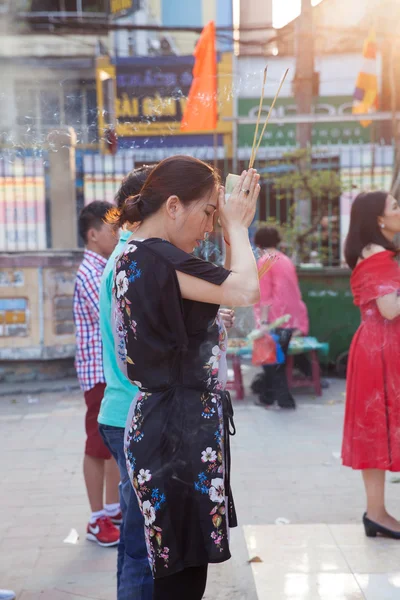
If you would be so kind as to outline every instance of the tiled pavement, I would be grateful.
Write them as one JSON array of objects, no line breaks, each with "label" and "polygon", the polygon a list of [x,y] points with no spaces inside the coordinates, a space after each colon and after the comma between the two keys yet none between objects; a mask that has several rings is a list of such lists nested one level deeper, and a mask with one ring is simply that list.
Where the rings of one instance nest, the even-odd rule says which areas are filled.
[{"label": "tiled pavement", "polygon": [[[364,502],[360,475],[340,466],[339,458],[344,396],[344,382],[334,382],[321,400],[302,394],[296,412],[260,409],[250,401],[235,404],[237,435],[232,441],[233,465],[233,487],[241,527],[232,531],[232,561],[211,567],[205,600],[340,600],[345,599],[390,600],[400,598],[400,543],[389,540],[365,538],[360,523]],[[84,539],[88,509],[81,468],[84,437],[83,425],[84,403],[78,391],[59,391],[34,395],[4,396],[0,398],[0,513],[0,587],[14,588],[20,600],[111,600],[115,598],[115,549],[100,548]],[[388,482],[388,507],[400,517],[400,485]],[[64,542],[71,529],[76,529],[82,537],[73,545]],[[284,525],[274,524],[280,517],[290,522]],[[261,562],[248,563],[248,559],[258,557]]]}]

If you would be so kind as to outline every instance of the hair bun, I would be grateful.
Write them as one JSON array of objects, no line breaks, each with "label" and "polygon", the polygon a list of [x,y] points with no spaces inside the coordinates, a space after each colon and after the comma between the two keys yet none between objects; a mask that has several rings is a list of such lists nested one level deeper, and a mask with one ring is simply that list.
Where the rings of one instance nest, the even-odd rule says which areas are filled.
[{"label": "hair bun", "polygon": [[139,195],[133,197],[131,201],[129,198],[131,206],[137,206],[141,204],[142,204],[143,200],[141,196],[141,194],[137,194]]},{"label": "hair bun", "polygon": [[138,206],[141,204],[142,204],[143,200],[141,196],[141,194],[136,194],[138,195],[128,197],[125,202],[129,207]]},{"label": "hair bun", "polygon": [[131,223],[138,222],[142,220],[141,210],[143,205],[143,198],[139,193],[138,195],[129,197],[125,200],[120,212],[119,225],[121,226],[127,221]]}]

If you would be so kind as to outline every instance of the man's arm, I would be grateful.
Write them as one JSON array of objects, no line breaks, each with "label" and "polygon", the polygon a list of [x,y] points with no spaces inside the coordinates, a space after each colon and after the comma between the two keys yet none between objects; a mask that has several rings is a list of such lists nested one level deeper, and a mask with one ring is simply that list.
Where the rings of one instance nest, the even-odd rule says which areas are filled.
[{"label": "man's arm", "polygon": [[80,289],[82,297],[89,311],[96,320],[99,320],[99,298],[101,278],[99,277],[97,273],[90,273],[86,278],[85,282],[81,284]]}]

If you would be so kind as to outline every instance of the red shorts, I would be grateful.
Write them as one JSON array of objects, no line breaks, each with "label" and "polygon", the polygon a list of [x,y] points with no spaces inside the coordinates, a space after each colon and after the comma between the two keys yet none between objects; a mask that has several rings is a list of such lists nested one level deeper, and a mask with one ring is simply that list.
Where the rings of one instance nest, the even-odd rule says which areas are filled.
[{"label": "red shorts", "polygon": [[111,458],[111,454],[105,445],[99,431],[98,424],[98,416],[106,385],[105,383],[97,383],[94,387],[84,393],[85,401],[87,406],[87,410],[85,420],[85,426],[87,438],[85,448],[85,454],[95,458],[103,459],[107,460]]}]

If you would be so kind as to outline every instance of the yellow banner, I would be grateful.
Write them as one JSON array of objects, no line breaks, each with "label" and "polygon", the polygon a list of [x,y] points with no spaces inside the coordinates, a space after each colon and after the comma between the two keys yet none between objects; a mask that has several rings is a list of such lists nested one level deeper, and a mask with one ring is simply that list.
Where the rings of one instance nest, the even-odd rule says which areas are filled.
[{"label": "yellow banner", "polygon": [[114,14],[122,11],[131,9],[132,5],[132,0],[111,0],[110,5],[110,10],[112,14]]}]

